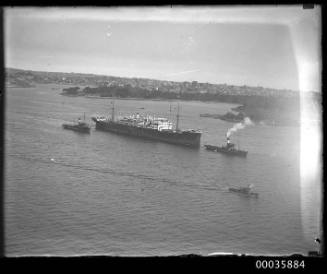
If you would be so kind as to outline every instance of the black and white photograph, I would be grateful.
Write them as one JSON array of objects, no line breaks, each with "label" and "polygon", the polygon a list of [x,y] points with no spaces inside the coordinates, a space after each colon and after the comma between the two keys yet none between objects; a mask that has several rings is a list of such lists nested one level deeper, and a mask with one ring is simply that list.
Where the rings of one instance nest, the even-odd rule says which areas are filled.
[{"label": "black and white photograph", "polygon": [[266,5],[206,6],[169,5],[161,6],[63,7],[3,7],[3,46],[5,82],[4,123],[4,252],[7,257],[38,256],[114,256],[125,257],[178,256],[188,254],[211,256],[231,254],[258,256],[290,256],[294,254],[320,257],[322,253],[322,203],[323,199],[322,170],[322,106],[321,7],[317,5],[307,8],[303,5]]}]

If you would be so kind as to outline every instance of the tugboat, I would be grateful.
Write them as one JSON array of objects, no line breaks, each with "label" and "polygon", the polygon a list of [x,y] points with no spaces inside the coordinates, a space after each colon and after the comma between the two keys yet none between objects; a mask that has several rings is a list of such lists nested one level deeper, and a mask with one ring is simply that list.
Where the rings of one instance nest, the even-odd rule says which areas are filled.
[{"label": "tugboat", "polygon": [[234,156],[246,157],[248,152],[243,150],[237,149],[236,150],[235,144],[231,143],[229,137],[227,137],[227,144],[224,146],[218,146],[208,145],[204,145],[207,150],[218,152]]},{"label": "tugboat", "polygon": [[82,122],[80,118],[79,117],[77,124],[64,124],[61,126],[65,129],[76,131],[82,133],[90,133],[90,129],[91,129],[89,125],[85,122],[85,112],[84,114],[84,119]]},{"label": "tugboat", "polygon": [[247,196],[249,196],[253,197],[258,198],[259,194],[254,192],[252,192],[253,185],[251,184],[247,187],[241,187],[237,188],[233,187],[227,189],[231,192],[233,192]]}]

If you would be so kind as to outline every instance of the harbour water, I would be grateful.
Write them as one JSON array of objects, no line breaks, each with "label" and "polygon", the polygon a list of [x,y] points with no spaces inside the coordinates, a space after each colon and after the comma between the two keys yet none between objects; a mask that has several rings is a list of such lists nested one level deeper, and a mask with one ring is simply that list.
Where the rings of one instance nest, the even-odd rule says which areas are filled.
[{"label": "harbour water", "polygon": [[[205,255],[215,252],[225,252],[255,254],[283,254],[304,253],[318,248],[314,240],[318,233],[320,224],[309,222],[312,238],[305,236],[301,211],[300,156],[300,129],[296,127],[277,127],[261,125],[249,126],[231,136],[231,140],[245,150],[249,151],[247,158],[232,157],[207,151],[203,148],[204,144],[224,145],[227,130],[234,124],[219,120],[200,117],[200,113],[216,113],[223,114],[231,108],[232,104],[197,102],[180,102],[180,128],[185,129],[202,129],[201,148],[196,150],[158,142],[143,140],[92,130],[90,135],[63,130],[61,125],[66,122],[73,121],[85,114],[91,124],[90,117],[95,114],[110,114],[110,99],[93,99],[81,97],[68,97],[59,95],[62,87],[51,85],[40,85],[34,88],[9,88],[6,93],[5,128],[5,251],[9,256],[24,255],[67,255],[100,254],[128,256],[170,255],[196,253]],[[166,117],[170,116],[168,101],[133,100],[115,100],[117,113],[131,114],[136,112]],[[228,187],[246,186],[252,183],[260,198],[253,199],[228,192]],[[177,103],[173,101],[171,118],[175,119]]]}]

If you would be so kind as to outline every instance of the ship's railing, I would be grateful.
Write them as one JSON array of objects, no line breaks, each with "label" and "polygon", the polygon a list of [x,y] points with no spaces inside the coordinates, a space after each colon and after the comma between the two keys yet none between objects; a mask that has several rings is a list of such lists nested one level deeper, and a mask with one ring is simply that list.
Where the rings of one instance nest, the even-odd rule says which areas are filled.
[{"label": "ship's railing", "polygon": [[95,120],[100,121],[107,121],[108,119],[106,117],[102,116],[96,116],[91,118],[94,120],[95,118]]}]

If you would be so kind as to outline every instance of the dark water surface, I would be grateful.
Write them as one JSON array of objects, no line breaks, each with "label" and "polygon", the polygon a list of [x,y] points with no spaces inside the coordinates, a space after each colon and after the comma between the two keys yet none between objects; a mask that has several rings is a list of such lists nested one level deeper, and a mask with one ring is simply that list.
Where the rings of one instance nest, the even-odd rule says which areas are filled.
[{"label": "dark water surface", "polygon": [[[46,254],[63,255],[90,254],[128,255],[161,255],[191,253],[207,254],[213,252],[230,252],[260,254],[276,254],[305,253],[315,248],[315,243],[304,236],[301,218],[300,176],[299,165],[299,127],[273,127],[261,125],[250,126],[232,136],[233,141],[249,151],[248,158],[233,158],[217,153],[209,152],[201,148],[197,150],[157,142],[141,140],[93,130],[89,136],[62,129],[62,123],[75,120],[85,113],[88,120],[92,115],[110,113],[110,100],[66,97],[59,95],[60,91],[53,85],[43,85],[36,88],[11,88],[7,90],[6,119],[6,178],[5,182],[6,248],[7,255],[42,255]],[[233,105],[220,103],[180,102],[181,114],[180,126],[185,129],[194,128],[203,130],[202,144],[222,144],[225,140],[225,133],[233,124],[224,121],[199,117],[200,113],[226,113]],[[165,101],[115,100],[117,114],[139,112],[169,117],[169,103]],[[252,183],[259,194],[259,199],[250,199],[227,191],[228,186],[245,186]],[[176,102],[172,110],[176,114]]]}]

